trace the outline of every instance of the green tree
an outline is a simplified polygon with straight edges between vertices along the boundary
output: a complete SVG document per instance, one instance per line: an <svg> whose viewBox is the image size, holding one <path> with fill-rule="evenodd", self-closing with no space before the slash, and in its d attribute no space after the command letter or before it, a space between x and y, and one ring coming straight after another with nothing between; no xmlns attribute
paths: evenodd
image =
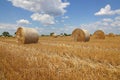
<svg viewBox="0 0 120 80"><path fill-rule="evenodd" d="M49 34L51 35L49 36L53 36L54 32L53 32Z"/></svg>
<svg viewBox="0 0 120 80"><path fill-rule="evenodd" d="M59 34L63 36L64 34L63 33Z"/></svg>
<svg viewBox="0 0 120 80"><path fill-rule="evenodd" d="M64 33L64 36L71 36L71 34Z"/></svg>
<svg viewBox="0 0 120 80"><path fill-rule="evenodd" d="M8 33L10 32L4 32L3 31L2 36L9 37L10 37L12 36Z"/></svg>
<svg viewBox="0 0 120 80"><path fill-rule="evenodd" d="M16 32L13 34L16 35Z"/></svg>
<svg viewBox="0 0 120 80"><path fill-rule="evenodd" d="M67 36L67 33L64 33L64 36Z"/></svg>

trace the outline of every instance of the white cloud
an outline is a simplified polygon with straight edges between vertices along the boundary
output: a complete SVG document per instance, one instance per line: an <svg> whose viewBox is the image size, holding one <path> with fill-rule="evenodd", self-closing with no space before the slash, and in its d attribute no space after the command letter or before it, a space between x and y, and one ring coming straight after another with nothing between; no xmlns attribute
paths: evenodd
<svg viewBox="0 0 120 80"><path fill-rule="evenodd" d="M68 16L63 16L62 19L68 19L70 17Z"/></svg>
<svg viewBox="0 0 120 80"><path fill-rule="evenodd" d="M115 27L120 27L120 21L116 21L116 20L110 24L112 25L110 26Z"/></svg>
<svg viewBox="0 0 120 80"><path fill-rule="evenodd" d="M116 20L120 20L120 16L118 16L114 19Z"/></svg>
<svg viewBox="0 0 120 80"><path fill-rule="evenodd" d="M31 18L35 21L38 21L42 23L42 24L47 26L53 24L55 24L55 20L54 22L55 17L60 16L65 14L66 12L65 8L69 5L71 4L65 0L66 1L60 0L7 0L10 1L13 5L13 6L21 8L35 13L32 15L31 14ZM67 18L66 16L65 18Z"/></svg>
<svg viewBox="0 0 120 80"><path fill-rule="evenodd" d="M101 10L97 12L93 15L98 15L96 16L103 15L111 15L120 14L120 9L115 10L111 10L111 6L109 4L107 5L103 8L99 9Z"/></svg>
<svg viewBox="0 0 120 80"><path fill-rule="evenodd" d="M63 15L66 11L65 8L71 3L66 2L62 2L62 0L7 0L11 2L12 2L13 6L22 8L26 10L31 11L37 13L35 12L39 13L43 13L55 16Z"/></svg>
<svg viewBox="0 0 120 80"><path fill-rule="evenodd" d="M47 14L42 14L36 13L32 15L31 14L31 18L35 21L38 21L42 23L42 24L46 26L49 25L55 24L54 17Z"/></svg>
<svg viewBox="0 0 120 80"><path fill-rule="evenodd" d="M99 30L103 30L106 34L112 32L116 34L120 34L120 19L119 18L120 16L116 16L118 17L110 18L105 18L95 22L88 24L82 24L79 26L75 25L77 26L73 25L75 26L71 25L73 26L65 24L64 26L52 27L44 27L40 28L39 32L40 30L40 34L48 34L52 32L55 32L56 34L65 33L71 34L74 29L77 28L85 29L89 31L90 33L94 33L95 31L101 29Z"/></svg>
<svg viewBox="0 0 120 80"><path fill-rule="evenodd" d="M31 23L29 21L24 19L19 19L21 20L16 21L18 25L26 25Z"/></svg>
<svg viewBox="0 0 120 80"><path fill-rule="evenodd" d="M10 24L0 23L0 29L16 29L17 27L18 26L14 24Z"/></svg>
<svg viewBox="0 0 120 80"><path fill-rule="evenodd" d="M113 20L109 18L105 18L101 21L106 22L112 22Z"/></svg>
<svg viewBox="0 0 120 80"><path fill-rule="evenodd" d="M18 27L16 24L12 24L0 23L0 34L5 31L7 31L11 34L15 34L14 33Z"/></svg>
<svg viewBox="0 0 120 80"><path fill-rule="evenodd" d="M111 18L105 18L99 21L88 24L82 24L80 28L86 29L92 33L97 30L100 29L106 32L107 33L113 32L114 33L120 33L119 29L120 27L120 18L119 20L120 16L114 18L113 19Z"/></svg>
<svg viewBox="0 0 120 80"><path fill-rule="evenodd" d="M64 23L66 20L67 18L68 20L69 16L63 16L60 22Z"/></svg>

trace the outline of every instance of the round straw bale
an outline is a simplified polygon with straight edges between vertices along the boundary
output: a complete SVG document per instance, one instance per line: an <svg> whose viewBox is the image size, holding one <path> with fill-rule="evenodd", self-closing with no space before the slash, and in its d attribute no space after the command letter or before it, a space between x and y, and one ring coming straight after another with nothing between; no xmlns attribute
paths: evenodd
<svg viewBox="0 0 120 80"><path fill-rule="evenodd" d="M57 38L58 37L56 33L51 34L52 37Z"/></svg>
<svg viewBox="0 0 120 80"><path fill-rule="evenodd" d="M115 34L114 33L110 33L109 32L108 37L115 37Z"/></svg>
<svg viewBox="0 0 120 80"><path fill-rule="evenodd" d="M33 43L37 43L39 39L39 37L38 33L35 29L31 28L19 27L16 32L16 36L18 44L19 43L26 44Z"/></svg>
<svg viewBox="0 0 120 80"><path fill-rule="evenodd" d="M74 38L74 42L75 41L83 42L81 41L86 42L90 40L90 35L88 31L86 30L81 29L77 28L74 30L73 29L72 36Z"/></svg>
<svg viewBox="0 0 120 80"><path fill-rule="evenodd" d="M105 39L105 34L102 30L98 30L96 31L95 31L93 35L95 37L93 38L100 39Z"/></svg>

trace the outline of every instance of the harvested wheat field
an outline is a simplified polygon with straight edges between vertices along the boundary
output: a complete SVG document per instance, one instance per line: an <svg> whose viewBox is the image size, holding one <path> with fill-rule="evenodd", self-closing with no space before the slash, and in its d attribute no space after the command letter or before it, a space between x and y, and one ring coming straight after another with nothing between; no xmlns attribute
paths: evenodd
<svg viewBox="0 0 120 80"><path fill-rule="evenodd" d="M50 37L40 37L38 43L26 44L17 44L16 39L14 38L0 38L0 80L120 80L120 36L116 36L118 37L106 37L104 40L91 38L89 42L76 42L70 37L60 37L56 38Z"/></svg>

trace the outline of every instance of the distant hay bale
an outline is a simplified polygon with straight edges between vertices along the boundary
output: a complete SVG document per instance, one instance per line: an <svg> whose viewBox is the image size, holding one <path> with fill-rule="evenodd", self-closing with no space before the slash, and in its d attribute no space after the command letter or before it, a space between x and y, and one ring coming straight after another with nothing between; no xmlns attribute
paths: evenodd
<svg viewBox="0 0 120 80"><path fill-rule="evenodd" d="M59 37L56 35L57 36L52 36L55 38Z"/></svg>
<svg viewBox="0 0 120 80"><path fill-rule="evenodd" d="M86 42L90 40L90 35L88 31L86 30L81 29L77 28L74 30L73 29L72 36L74 38L74 42L75 41L83 42L81 41Z"/></svg>
<svg viewBox="0 0 120 80"><path fill-rule="evenodd" d="M37 43L39 38L38 32L34 29L32 28L28 28L20 27L17 29L16 36L18 43L26 44L33 43Z"/></svg>
<svg viewBox="0 0 120 80"><path fill-rule="evenodd" d="M58 36L56 33L52 33L51 35L52 37L57 38Z"/></svg>
<svg viewBox="0 0 120 80"><path fill-rule="evenodd" d="M109 32L108 37L115 37L115 34L114 33L110 33Z"/></svg>
<svg viewBox="0 0 120 80"><path fill-rule="evenodd" d="M93 35L95 37L93 38L100 39L105 39L105 34L102 30L98 30L96 31L95 31Z"/></svg>

